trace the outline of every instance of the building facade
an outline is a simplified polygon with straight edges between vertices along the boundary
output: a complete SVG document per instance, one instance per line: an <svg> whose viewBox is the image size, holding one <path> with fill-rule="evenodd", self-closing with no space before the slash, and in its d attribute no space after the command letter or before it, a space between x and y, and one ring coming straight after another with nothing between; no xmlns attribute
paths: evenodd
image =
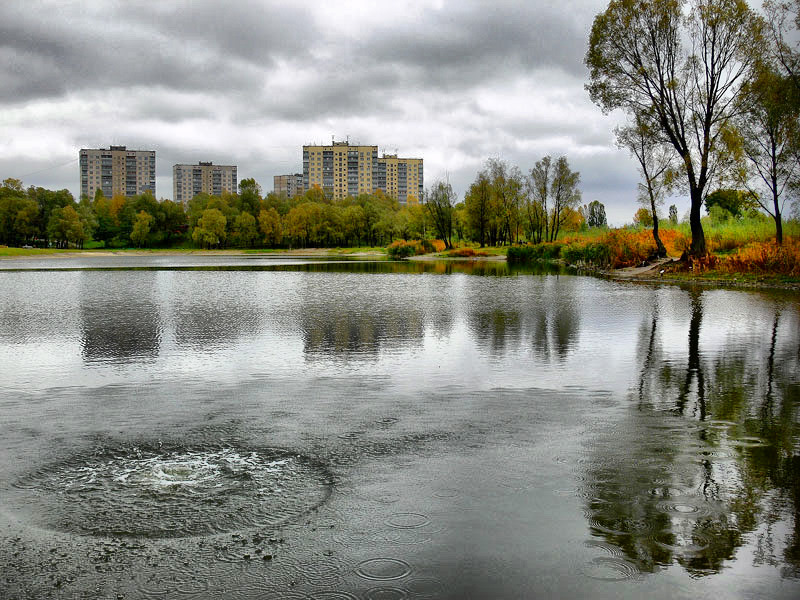
<svg viewBox="0 0 800 600"><path fill-rule="evenodd" d="M415 204L420 202L424 187L423 158L400 158L396 155L385 155L379 159L377 146L363 146L334 141L330 146L309 145L303 146L303 182L304 190L309 190L315 187L321 188L328 197L336 200L380 190L396 199L402 204Z"/></svg>
<svg viewBox="0 0 800 600"><path fill-rule="evenodd" d="M221 196L223 192L236 193L238 188L237 177L237 165L215 165L211 162L200 162L196 165L182 164L174 164L173 169L173 200L186 206L190 200L200 193L204 193L214 196Z"/></svg>
<svg viewBox="0 0 800 600"><path fill-rule="evenodd" d="M81 149L79 155L81 195L92 199L98 189L102 190L103 195L110 198L115 195L134 196L150 191L154 197L156 193L155 183L156 177L155 150L127 150L126 146L110 146L109 149Z"/></svg>
<svg viewBox="0 0 800 600"><path fill-rule="evenodd" d="M283 195L289 198L293 198L301 195L305 192L304 183L304 178L303 174L295 173L296 174L278 175L274 176L274 183L273 190L276 195Z"/></svg>

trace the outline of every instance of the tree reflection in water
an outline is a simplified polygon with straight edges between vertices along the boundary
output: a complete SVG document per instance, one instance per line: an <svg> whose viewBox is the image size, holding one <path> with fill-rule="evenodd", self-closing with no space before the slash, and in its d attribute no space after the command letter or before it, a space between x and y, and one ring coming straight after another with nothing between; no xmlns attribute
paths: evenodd
<svg viewBox="0 0 800 600"><path fill-rule="evenodd" d="M800 577L800 471L798 410L800 395L796 303L774 303L771 314L752 314L753 330L731 332L720 342L718 328L704 322L704 305L710 293L694 289L682 295L689 303L688 346L678 350L669 345L673 326L662 305L669 294L654 289L654 307L639 331L638 350L641 362L634 403L623 419L591 443L583 491L587 504L587 517L592 535L614 545L642 570L650 572L678 563L694 577L720 572L741 546L751 545L755 565L769 564L779 568L784 577Z"/></svg>

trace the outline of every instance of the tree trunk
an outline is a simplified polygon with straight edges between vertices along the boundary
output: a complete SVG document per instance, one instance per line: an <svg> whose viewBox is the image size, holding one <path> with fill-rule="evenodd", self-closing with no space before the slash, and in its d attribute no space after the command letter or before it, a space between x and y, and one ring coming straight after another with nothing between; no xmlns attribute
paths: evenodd
<svg viewBox="0 0 800 600"><path fill-rule="evenodd" d="M703 202L702 191L693 185L690 190L691 201L690 220L690 225L692 236L691 244L689 254L695 258L700 258L706 256L707 252L707 248L701 221L701 207Z"/></svg>
<svg viewBox="0 0 800 600"><path fill-rule="evenodd" d="M653 219L653 235L657 248L657 258L665 258L667 254L666 249L659 236L659 224L657 215L655 198L651 189L649 191L652 215Z"/></svg>
<svg viewBox="0 0 800 600"><path fill-rule="evenodd" d="M777 181L773 188L773 200L774 210L773 217L775 221L776 227L776 242L778 245L782 245L783 238L782 223L779 200L777 192Z"/></svg>

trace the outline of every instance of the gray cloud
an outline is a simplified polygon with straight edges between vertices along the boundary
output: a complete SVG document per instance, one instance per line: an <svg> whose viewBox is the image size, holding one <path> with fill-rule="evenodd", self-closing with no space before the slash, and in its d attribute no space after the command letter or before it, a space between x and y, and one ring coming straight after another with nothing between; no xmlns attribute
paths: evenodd
<svg viewBox="0 0 800 600"><path fill-rule="evenodd" d="M499 3L490 5L465 2L447 6L416 26L399 29L389 26L374 32L359 44L359 52L372 56L381 63L407 66L419 82L455 87L482 85L515 76L521 71L544 66L560 68L569 73L582 73L582 59L586 42L584 28L561 8L543 7L535 3Z"/></svg>
<svg viewBox="0 0 800 600"><path fill-rule="evenodd" d="M0 100L17 102L78 91L98 91L134 85L160 86L178 90L238 92L256 93L263 84L263 70L283 56L302 57L304 42L292 30L314 36L314 26L297 27L297 23L307 23L308 19L301 11L290 9L277 10L261 4L234 3L228 7L212 3L190 2L158 8L132 3L114 5L98 4L97 12L89 12L78 5L43 7L7 4L0 8L0 52L8 58L0 67Z"/></svg>

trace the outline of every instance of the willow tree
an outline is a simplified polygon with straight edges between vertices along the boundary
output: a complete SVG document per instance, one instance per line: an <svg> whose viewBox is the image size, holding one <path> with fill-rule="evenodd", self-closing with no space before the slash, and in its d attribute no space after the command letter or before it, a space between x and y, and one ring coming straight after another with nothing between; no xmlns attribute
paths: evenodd
<svg viewBox="0 0 800 600"><path fill-rule="evenodd" d="M737 112L740 87L755 63L762 36L762 22L742 0L612 0L605 11L594 19L585 61L590 70L590 81L586 87L593 101L606 112L620 109L631 115L652 113L658 126L652 131L658 141L672 145L680 158L690 197L691 256L704 256L707 251L701 220L701 209L708 184L712 179L718 166L714 156L723 143L722 136Z"/></svg>

